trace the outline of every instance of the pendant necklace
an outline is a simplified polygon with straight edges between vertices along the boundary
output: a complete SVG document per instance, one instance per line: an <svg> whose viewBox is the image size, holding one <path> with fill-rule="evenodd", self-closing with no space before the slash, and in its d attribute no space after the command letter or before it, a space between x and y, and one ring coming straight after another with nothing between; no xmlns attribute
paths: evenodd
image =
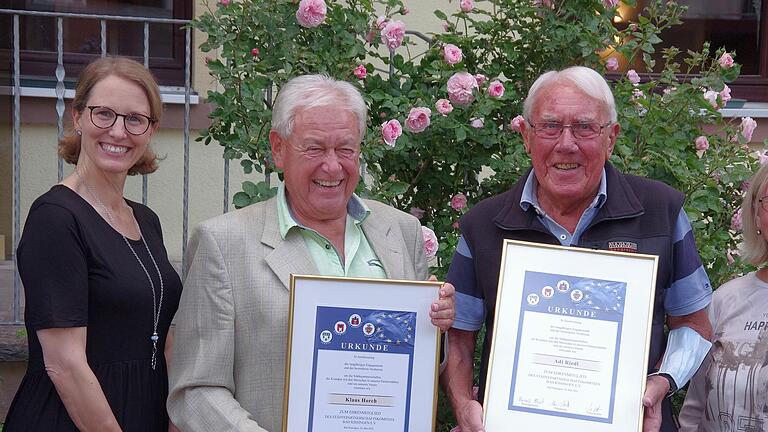
<svg viewBox="0 0 768 432"><path fill-rule="evenodd" d="M159 337L157 329L163 300L164 290L163 278L153 255L150 250L136 218L134 216L134 222L142 241L158 275L160 285L159 302L156 301L156 293L155 286L146 267L126 237L116 227L113 216L109 210L85 181L79 172L78 167L75 167L75 173L90 195L104 211L109 223L121 236L131 251L143 270L149 282L152 293L153 317L153 333L150 338L153 347L152 351L151 366L154 371L156 367L157 344Z"/></svg>

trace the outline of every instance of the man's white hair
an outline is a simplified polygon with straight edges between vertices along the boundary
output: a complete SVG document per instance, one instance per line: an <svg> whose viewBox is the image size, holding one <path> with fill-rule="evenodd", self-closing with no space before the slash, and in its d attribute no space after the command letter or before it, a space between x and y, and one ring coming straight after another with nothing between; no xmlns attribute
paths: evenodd
<svg viewBox="0 0 768 432"><path fill-rule="evenodd" d="M321 107L341 106L346 107L356 117L361 141L366 133L367 107L360 93L351 83L335 79L325 75L315 74L317 75L304 75L295 77L286 82L279 91L273 106L272 115L272 129L278 132L280 136L287 138L293 131L295 116L299 110Z"/></svg>
<svg viewBox="0 0 768 432"><path fill-rule="evenodd" d="M607 114L611 122L617 122L617 116L614 97L610 88L605 79L597 72L590 68L582 66L573 66L561 71L550 71L543 74L534 82L529 91L524 104L523 117L530 122L530 116L536 103L538 102L537 98L543 89L558 85L572 85L590 97L603 103Z"/></svg>

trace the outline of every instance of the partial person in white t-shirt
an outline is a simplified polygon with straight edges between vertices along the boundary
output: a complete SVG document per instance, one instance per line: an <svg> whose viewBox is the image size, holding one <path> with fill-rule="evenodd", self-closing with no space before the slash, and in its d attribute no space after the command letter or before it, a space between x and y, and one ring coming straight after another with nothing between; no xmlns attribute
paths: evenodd
<svg viewBox="0 0 768 432"><path fill-rule="evenodd" d="M712 349L692 380L679 418L682 432L729 432L733 431L768 432L768 269L765 265L768 261L768 165L763 165L753 178L742 207L742 215L744 240L741 253L742 259L760 268L756 271L730 281L715 291L709 312L714 334Z"/></svg>

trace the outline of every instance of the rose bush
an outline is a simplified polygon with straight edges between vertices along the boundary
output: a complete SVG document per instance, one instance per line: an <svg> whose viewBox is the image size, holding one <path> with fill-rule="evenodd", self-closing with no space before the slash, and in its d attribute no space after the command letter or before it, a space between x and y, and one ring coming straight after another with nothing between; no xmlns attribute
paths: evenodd
<svg viewBox="0 0 768 432"><path fill-rule="evenodd" d="M700 253L715 287L745 268L737 261L729 263L739 240L738 224L731 226L741 200L742 186L759 160L768 160L767 153L752 154L743 145L750 141L756 125L753 119L724 119L718 110L730 95L727 84L739 75L738 54L708 47L684 55L674 48L665 49L659 65L652 58L661 31L679 22L683 9L672 1L650 0L638 20L620 30L613 26L616 0L489 0L477 8L471 0L448 3L445 11L434 11L443 26L423 52L415 48L400 18L407 10L401 0L304 0L297 2L262 0L236 0L216 3L193 24L207 35L202 50L218 54L206 63L220 86L207 94L214 107L211 126L199 140L222 144L226 159L239 160L244 171L266 174L266 181L246 182L233 200L239 208L274 195L273 166L267 140L274 92L289 78L304 73L323 73L355 83L362 90L371 115L363 143L363 179L357 193L387 202L414 215L436 235L429 252L436 252L434 273L443 278L458 240L458 217L481 199L505 190L531 166L518 132L522 121L522 103L533 80L544 71L580 64L611 74L621 130L611 161L619 170L664 181L688 195L685 208L694 228ZM449 431L451 421L448 409L439 409L439 431ZM635 70L652 70L659 74L641 77ZM626 65L633 73L619 73L619 65Z"/></svg>

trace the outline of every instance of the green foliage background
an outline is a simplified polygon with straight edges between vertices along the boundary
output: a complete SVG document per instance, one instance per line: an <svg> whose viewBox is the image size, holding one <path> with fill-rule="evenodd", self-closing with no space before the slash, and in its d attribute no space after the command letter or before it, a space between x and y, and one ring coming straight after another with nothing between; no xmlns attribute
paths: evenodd
<svg viewBox="0 0 768 432"><path fill-rule="evenodd" d="M215 105L211 127L198 139L206 143L219 142L227 159L238 160L246 173L274 173L267 140L273 96L284 81L303 73L323 73L358 84L369 106L370 121L363 145L366 175L357 192L387 202L407 212L414 206L426 211L421 223L434 229L441 241L435 273L444 277L459 236L453 225L463 213L448 206L453 195L466 194L470 205L507 189L530 165L519 135L508 127L511 119L521 113L528 86L544 71L582 64L605 73L605 55L621 55L631 63L662 71L637 86L614 74L613 89L622 130L611 161L622 171L658 179L686 193L688 199L685 208L694 227L700 253L715 287L744 270L742 265L729 263L726 252L737 248L739 234L730 228L731 218L741 202L742 185L757 164L739 131L739 119L726 119L702 97L704 89L719 91L738 76L740 67L722 68L716 60L724 50L706 45L699 50L682 53L673 48L664 50L664 64L656 65L652 58L664 29L679 23L683 9L673 1L651 0L636 21L620 31L611 24L616 10L607 10L600 0L555 0L553 9L536 7L531 0L481 0L470 13L460 11L457 2L434 14L447 23L448 30L432 35L427 49L417 52L408 36L403 46L390 55L380 45L376 16L398 19L408 5L399 0L363 0L327 1L328 11L325 22L312 30L298 26L295 16L297 2L285 0L241 0L224 6L214 3L193 25L209 36L201 50L212 53L206 63L221 89L208 92L208 100ZM488 76L471 105L442 116L435 111L435 101L447 97L446 81L459 70ZM383 144L379 124L390 119L405 120L411 108L421 106L432 108L431 125L422 133L404 133L393 148ZM275 186L263 181L245 182L233 202L238 208L273 196ZM463 61L452 66L443 61L442 44L455 44L463 50ZM492 79L501 79L506 90L502 98L489 98L484 89ZM439 411L440 430L449 430L452 419L447 407ZM693 141L700 135L708 136L710 149L697 152ZM357 64L365 64L369 76L360 81L352 73ZM472 118L484 118L484 127L477 129L469 126ZM636 0L624 1L633 7Z"/></svg>

